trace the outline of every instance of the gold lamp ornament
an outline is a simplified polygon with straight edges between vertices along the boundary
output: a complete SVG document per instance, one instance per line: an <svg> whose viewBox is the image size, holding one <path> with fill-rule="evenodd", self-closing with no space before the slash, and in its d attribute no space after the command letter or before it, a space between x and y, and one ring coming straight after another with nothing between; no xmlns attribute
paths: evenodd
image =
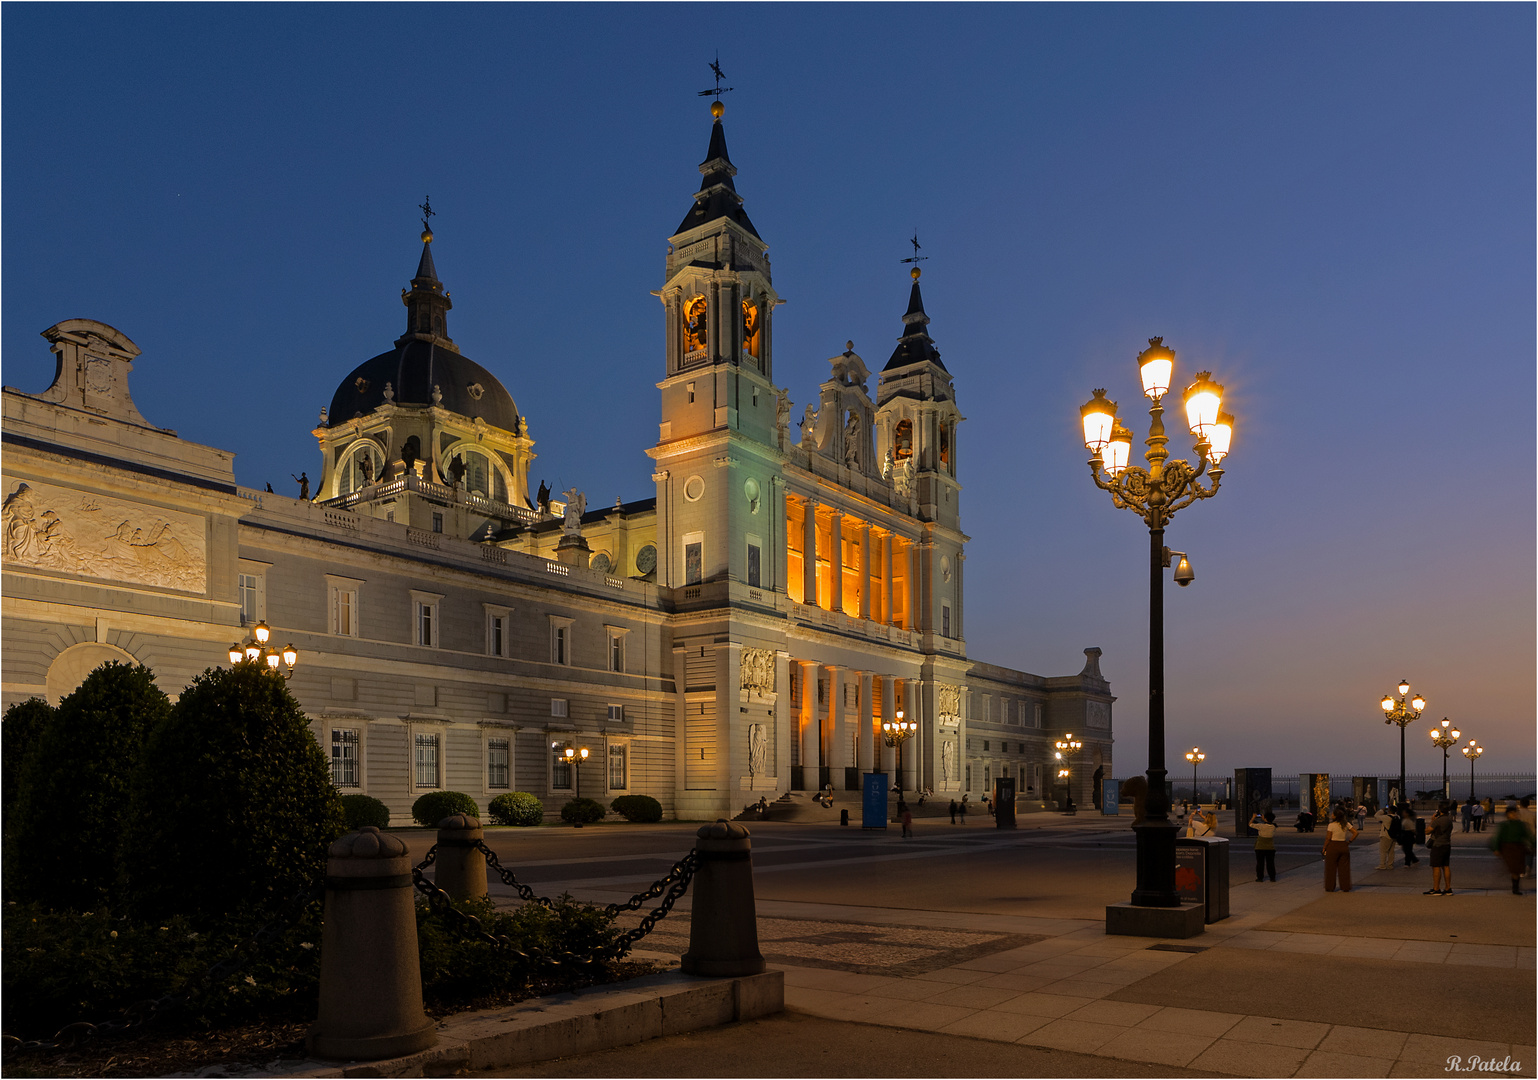
<svg viewBox="0 0 1538 1080"><path fill-rule="evenodd" d="M228 657L232 665L251 663L281 676L286 680L292 677L293 671L299 660L299 652L292 643L280 649L267 646L271 636L271 629L264 621L260 621L252 627L251 637L243 644L235 641L228 649Z"/></svg>

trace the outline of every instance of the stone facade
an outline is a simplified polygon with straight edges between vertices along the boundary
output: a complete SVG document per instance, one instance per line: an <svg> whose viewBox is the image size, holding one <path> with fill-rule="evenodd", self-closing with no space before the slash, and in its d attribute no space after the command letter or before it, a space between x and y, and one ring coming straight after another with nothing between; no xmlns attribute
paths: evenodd
<svg viewBox="0 0 1538 1080"><path fill-rule="evenodd" d="M228 452L188 443L140 416L127 390L137 347L118 329L75 319L44 332L57 356L55 383L39 396L4 388L3 702L64 695L108 658L145 662L172 696L263 621L302 657L291 682L342 789L379 797L402 823L420 792L446 786L485 802L508 790L533 791L553 811L570 795L652 794L672 817L712 818L791 790L858 788L862 772L896 770L879 728L900 711L919 731L902 749L903 788L980 796L997 776L1013 776L1026 803L1053 798L1052 741L1071 731L1083 744L1069 781L1079 806L1093 806L1095 778L1111 776L1111 695L1093 650L1079 675L1048 679L967 659L956 403L952 380L929 336L916 271L897 351L876 378L851 345L829 361L829 375L797 422L788 392L773 383L774 290L766 246L742 211L718 117L694 206L671 242L660 299L665 311L653 499L588 509L580 492L530 494L531 423L489 371L463 357L447 332L448 299L432 262L430 232L405 301L409 324L394 348L346 374L314 434L323 458L311 500L238 487ZM556 753L568 742L592 751L577 777Z"/></svg>

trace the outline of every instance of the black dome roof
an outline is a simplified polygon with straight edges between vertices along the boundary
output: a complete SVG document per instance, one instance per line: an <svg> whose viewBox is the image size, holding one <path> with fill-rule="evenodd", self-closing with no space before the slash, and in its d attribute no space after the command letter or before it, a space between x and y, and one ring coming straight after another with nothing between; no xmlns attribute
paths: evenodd
<svg viewBox="0 0 1538 1080"><path fill-rule="evenodd" d="M487 424L517 434L519 413L511 396L495 376L457 351L418 337L398 344L396 348L364 362L345 377L334 394L328 413L330 423L339 423L371 412L385 402L384 391L386 383L393 385L393 403L400 405L431 406L434 385L441 391L441 407L467 417L484 419Z"/></svg>

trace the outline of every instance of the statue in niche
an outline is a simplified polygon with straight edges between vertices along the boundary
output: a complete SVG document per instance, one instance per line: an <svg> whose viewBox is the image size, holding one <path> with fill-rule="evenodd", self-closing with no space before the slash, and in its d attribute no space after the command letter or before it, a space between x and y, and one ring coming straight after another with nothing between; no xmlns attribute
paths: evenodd
<svg viewBox="0 0 1538 1080"><path fill-rule="evenodd" d="M565 492L566 505L564 515L563 534L581 536L581 519L585 511L586 501L585 496L579 490L572 488Z"/></svg>
<svg viewBox="0 0 1538 1080"><path fill-rule="evenodd" d="M881 474L883 480L890 481L892 478L894 463L892 452L889 447L885 453L883 458Z"/></svg>
<svg viewBox="0 0 1538 1080"><path fill-rule="evenodd" d="M415 472L415 464L419 458L419 438L413 434L405 440L401 450L401 458L404 472L409 474Z"/></svg>
<svg viewBox="0 0 1538 1080"><path fill-rule="evenodd" d="M761 723L754 723L749 725L749 775L760 775L765 773L768 763L768 725Z"/></svg>
<svg viewBox="0 0 1538 1080"><path fill-rule="evenodd" d="M858 469L860 465L860 441L861 435L860 416L856 411L850 410L844 429L844 463L847 468Z"/></svg>
<svg viewBox="0 0 1538 1080"><path fill-rule="evenodd" d="M790 424L791 403L787 393L783 391L778 394L776 409L776 426L783 446L783 440L788 432Z"/></svg>
<svg viewBox="0 0 1538 1080"><path fill-rule="evenodd" d="M800 425L801 436L800 445L809 448L816 448L816 429L819 411L814 405L809 404L805 407L804 418Z"/></svg>
<svg viewBox="0 0 1538 1080"><path fill-rule="evenodd" d="M910 456L903 459L901 466L896 469L896 488L899 494L911 497L914 491L914 459Z"/></svg>
<svg viewBox="0 0 1538 1080"><path fill-rule="evenodd" d="M467 471L462 455L456 454L451 460L448 466L448 474L452 488L457 491Z"/></svg>
<svg viewBox="0 0 1538 1080"><path fill-rule="evenodd" d="M948 782L957 779L956 746L956 741L952 739L943 741L941 760L943 779Z"/></svg>
<svg viewBox="0 0 1538 1080"><path fill-rule="evenodd" d="M541 514L547 515L551 512L550 507L550 502L551 490L546 482L542 480L537 491L537 508Z"/></svg>
<svg viewBox="0 0 1538 1080"><path fill-rule="evenodd" d="M707 328L706 319L708 306L705 296L695 296L686 301L683 308L683 352L687 354L705 350L707 341Z"/></svg>
<svg viewBox="0 0 1538 1080"><path fill-rule="evenodd" d="M304 501L308 501L310 497L310 482L307 476L307 472L303 472L295 477L292 473L292 478L300 485L300 499Z"/></svg>
<svg viewBox="0 0 1538 1080"><path fill-rule="evenodd" d="M365 484L371 484L374 479L374 465L371 453L365 452L359 456L359 471Z"/></svg>

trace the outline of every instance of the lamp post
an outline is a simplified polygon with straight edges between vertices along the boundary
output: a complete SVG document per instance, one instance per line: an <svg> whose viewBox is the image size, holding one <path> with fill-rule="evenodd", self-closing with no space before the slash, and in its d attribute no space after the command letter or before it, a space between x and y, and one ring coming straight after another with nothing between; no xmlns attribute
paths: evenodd
<svg viewBox="0 0 1538 1080"><path fill-rule="evenodd" d="M1058 764L1057 778L1068 790L1066 803L1072 803L1071 784L1072 754L1082 747L1082 742L1074 738L1071 731L1055 742L1056 749L1055 758ZM1068 807L1065 803L1064 810Z"/></svg>
<svg viewBox="0 0 1538 1080"><path fill-rule="evenodd" d="M1468 759L1470 766L1470 778L1469 799L1474 800L1474 762L1484 751L1484 747L1478 745L1476 740L1471 738L1461 752Z"/></svg>
<svg viewBox="0 0 1538 1080"><path fill-rule="evenodd" d="M1197 767L1199 763L1205 759L1205 754L1200 751L1199 747L1194 747L1185 754L1186 760L1192 763L1193 773L1193 784L1192 799L1193 803L1200 803L1196 792L1197 784Z"/></svg>
<svg viewBox="0 0 1538 1080"><path fill-rule="evenodd" d="M1400 730L1401 754L1398 789L1401 804L1407 804L1405 754L1405 729L1408 724L1419 719L1426 702L1421 694L1409 695L1410 685L1407 680L1401 680L1398 686L1400 697L1397 703L1391 694L1385 695L1379 703L1384 712L1386 724L1397 724Z"/></svg>
<svg viewBox="0 0 1538 1080"><path fill-rule="evenodd" d="M904 710L898 709L895 714L895 721L886 721L882 723L883 740L886 746L896 748L896 762L897 768L896 789L900 796L903 790L902 781L903 776L902 763L902 744L917 733L917 724L904 721Z"/></svg>
<svg viewBox="0 0 1538 1080"><path fill-rule="evenodd" d="M559 751L569 767L574 770L575 782L575 798L580 800L580 764L588 759L590 751L587 747L576 748L569 740L563 744L559 742L552 742L552 750ZM582 821L574 821L574 827L582 827Z"/></svg>
<svg viewBox="0 0 1538 1080"><path fill-rule="evenodd" d="M1115 507L1129 509L1143 518L1150 531L1149 757L1144 821L1134 824L1137 841L1137 883L1130 902L1139 907L1178 907L1181 901L1175 890L1175 825L1170 821L1164 748L1163 571L1179 555L1174 578L1182 587L1194 579L1188 558L1163 546L1164 529L1176 511L1217 493L1231 441L1234 418L1220 410L1223 388L1202 371L1184 394L1188 425L1195 438L1196 464L1180 458L1168 462L1162 400L1171 387L1175 355L1157 336L1137 358L1144 393L1150 400L1150 434L1145 441L1147 468L1129 465L1132 433L1116 419L1116 405L1099 389L1081 411L1086 446L1092 455L1088 462L1095 484L1110 494ZM1204 471L1211 476L1210 488L1198 482Z"/></svg>
<svg viewBox="0 0 1538 1080"><path fill-rule="evenodd" d="M1448 748L1456 744L1461 736L1461 732L1456 728L1450 728L1451 721L1444 717L1439 726L1430 730L1430 734L1433 744L1441 748L1443 753L1442 788L1442 797L1446 800L1450 795L1450 791L1448 775Z"/></svg>
<svg viewBox="0 0 1538 1080"><path fill-rule="evenodd" d="M232 666L244 662L258 663L267 670L280 675L286 680L290 678L298 661L298 651L291 643L281 650L268 647L271 631L264 621L260 621L252 629L252 636L243 644L233 642L227 652Z"/></svg>

